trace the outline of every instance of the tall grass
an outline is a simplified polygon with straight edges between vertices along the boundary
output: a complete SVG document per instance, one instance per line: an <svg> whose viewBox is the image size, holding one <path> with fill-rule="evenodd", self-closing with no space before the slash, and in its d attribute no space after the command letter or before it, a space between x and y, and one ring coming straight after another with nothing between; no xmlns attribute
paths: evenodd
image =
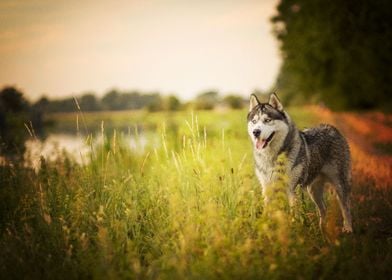
<svg viewBox="0 0 392 280"><path fill-rule="evenodd" d="M373 182L363 182L353 187L354 197L365 196L363 201L353 203L354 235L336 235L333 244L327 244L321 238L315 209L307 197L298 191L299 204L294 213L290 213L281 183L275 186L275 198L269 209L263 209L260 187L254 175L251 148L247 138L244 112L234 112L229 114L202 113L170 118L165 122L157 121L153 138L143 150L130 149L121 133L100 136L105 140L100 147L93 146L86 165L78 165L64 154L56 161L49 162L42 158L39 172L21 166L1 167L0 274L4 278L46 278L149 279L238 279L337 278L354 279L390 277L392 259L391 218L391 188L376 189ZM331 229L341 220L335 204L330 212ZM310 124L299 111L293 111L294 117L302 123ZM286 179L282 174L282 182Z"/></svg>

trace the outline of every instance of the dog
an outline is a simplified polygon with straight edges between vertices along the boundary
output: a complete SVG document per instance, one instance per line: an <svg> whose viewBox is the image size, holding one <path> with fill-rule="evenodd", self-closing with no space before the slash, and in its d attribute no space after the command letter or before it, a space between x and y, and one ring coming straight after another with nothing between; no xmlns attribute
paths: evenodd
<svg viewBox="0 0 392 280"><path fill-rule="evenodd" d="M251 94L249 112L247 116L248 124L248 132L253 145L256 175L261 185L265 204L269 203L269 188L273 187L275 178L274 173L277 157L284 152L287 158L287 173L289 180L287 188L288 199L291 206L295 204L295 190L298 185L306 189L318 209L320 229L323 235L326 215L326 205L323 198L323 194L327 183L331 184L337 196L343 218L343 232L352 232L352 221L350 208L351 166L350 150L347 141L335 127L325 124L301 131L298 130L275 93L271 93L268 103L261 103L255 94Z"/></svg>

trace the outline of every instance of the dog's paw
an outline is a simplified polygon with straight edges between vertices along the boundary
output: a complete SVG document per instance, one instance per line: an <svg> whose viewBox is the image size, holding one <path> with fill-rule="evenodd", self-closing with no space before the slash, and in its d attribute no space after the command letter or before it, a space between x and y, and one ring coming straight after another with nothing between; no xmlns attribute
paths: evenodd
<svg viewBox="0 0 392 280"><path fill-rule="evenodd" d="M353 232L353 230L351 226L345 226L342 228L342 232L345 233L347 233L348 234Z"/></svg>

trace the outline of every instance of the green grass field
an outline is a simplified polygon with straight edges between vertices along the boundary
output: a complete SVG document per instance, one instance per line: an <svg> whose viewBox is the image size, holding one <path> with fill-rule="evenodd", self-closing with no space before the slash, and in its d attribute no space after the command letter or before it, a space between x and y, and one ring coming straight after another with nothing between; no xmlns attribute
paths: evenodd
<svg viewBox="0 0 392 280"><path fill-rule="evenodd" d="M105 137L104 145L93 147L87 164L83 166L77 164L64 154L56 162L41 161L41 168L37 172L21 165L0 167L0 274L2 279L269 279L386 279L392 276L392 198L390 161L371 161L354 148L354 185L352 189L352 205L354 233L350 235L339 234L341 219L335 198L328 193L329 216L328 227L332 242L324 242L319 232L316 212L308 197L298 189L298 207L291 214L284 197L279 190L268 212L263 207L260 187L254 174L251 146L246 129L246 111L230 111L226 112L130 113L78 114L78 129L87 133L99 129L103 120L103 134L89 137ZM124 144L122 133L105 132L108 125L112 129L118 127L129 127L134 137L149 131L147 144L143 149L133 150ZM322 120L314 111L303 108L292 108L289 112L299 127L310 126ZM58 123L76 131L76 114L51 116ZM360 164L369 160L370 171Z"/></svg>

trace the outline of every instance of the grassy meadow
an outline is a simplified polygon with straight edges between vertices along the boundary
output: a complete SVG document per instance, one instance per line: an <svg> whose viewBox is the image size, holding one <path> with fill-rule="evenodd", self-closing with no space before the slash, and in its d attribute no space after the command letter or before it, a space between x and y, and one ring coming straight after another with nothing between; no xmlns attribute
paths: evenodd
<svg viewBox="0 0 392 280"><path fill-rule="evenodd" d="M300 107L288 109L299 128L308 127L320 122L336 124L349 139L353 158L352 208L354 233L348 235L340 233L342 220L335 197L328 192L328 232L331 242L326 244L319 231L317 214L306 193L298 189L298 206L290 213L281 187L287 178L282 177L282 184L277 186L276 198L268 209L263 208L261 190L254 174L252 152L246 129L246 111L156 112L79 113L54 115L50 118L61 127L79 134L88 144L103 138L103 145L91 145L91 152L83 165L77 164L72 158L61 150L57 161L47 161L43 157L38 171L21 164L0 167L0 274L2 279L256 279L386 279L392 276L392 178L391 169L392 117L378 113L335 113L316 107ZM147 144L139 149L131 149L124 139L127 132L135 138L147 137Z"/></svg>

